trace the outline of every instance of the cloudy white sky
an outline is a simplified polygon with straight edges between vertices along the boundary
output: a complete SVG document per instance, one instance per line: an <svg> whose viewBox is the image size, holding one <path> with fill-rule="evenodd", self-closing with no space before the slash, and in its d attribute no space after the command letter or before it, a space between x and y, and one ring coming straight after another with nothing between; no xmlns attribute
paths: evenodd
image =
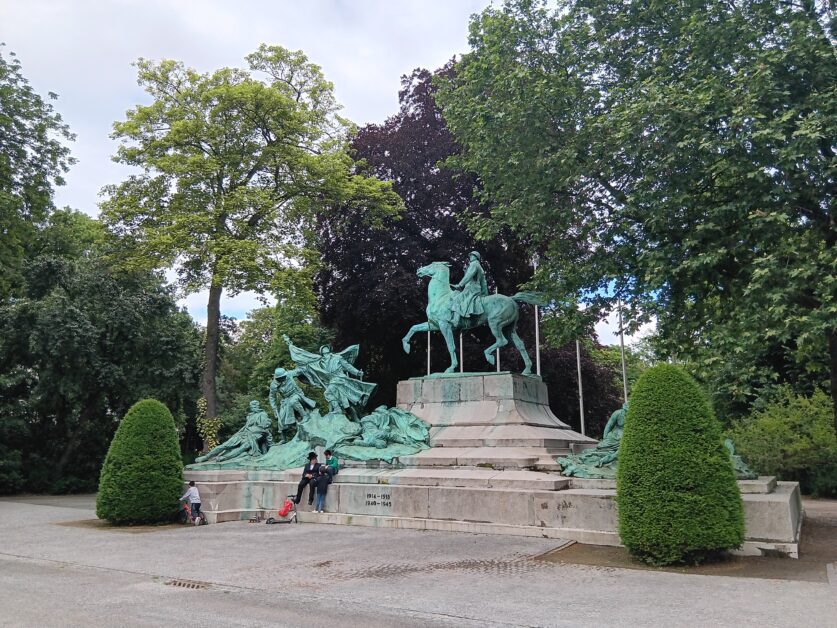
<svg viewBox="0 0 837 628"><path fill-rule="evenodd" d="M108 138L113 121L124 119L125 110L148 99L136 83L133 63L138 57L178 59L202 72L225 66L241 66L245 55L265 43L303 50L311 60L321 66L344 107L343 114L358 124L381 121L396 111L400 77L418 67L436 69L452 57L466 51L469 16L491 4L490 0L290 0L257 1L185 0L0 0L0 42L17 54L27 78L39 93L54 92L60 96L55 106L77 136L71 150L78 161L67 177L67 185L57 191L56 202L96 215L100 188L123 179L128 170L110 161L116 144ZM245 294L222 302L223 313L240 318L258 304L253 295ZM197 320L205 321L206 294L195 294L182 301ZM613 325L605 321L598 330L603 343L613 342Z"/></svg>

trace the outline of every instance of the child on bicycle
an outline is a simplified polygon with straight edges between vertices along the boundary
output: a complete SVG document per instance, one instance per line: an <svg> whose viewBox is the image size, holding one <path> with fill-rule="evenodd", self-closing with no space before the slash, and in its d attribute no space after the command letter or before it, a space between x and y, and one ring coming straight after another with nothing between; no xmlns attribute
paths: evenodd
<svg viewBox="0 0 837 628"><path fill-rule="evenodd" d="M198 517L200 513L201 503L200 495L194 481L189 481L189 488L180 499L184 500L188 498L190 504L192 520L195 521Z"/></svg>

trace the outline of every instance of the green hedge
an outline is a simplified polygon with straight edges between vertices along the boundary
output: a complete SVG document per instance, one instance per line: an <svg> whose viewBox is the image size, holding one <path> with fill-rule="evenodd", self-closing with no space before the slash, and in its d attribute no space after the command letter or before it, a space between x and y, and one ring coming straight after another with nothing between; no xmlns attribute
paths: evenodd
<svg viewBox="0 0 837 628"><path fill-rule="evenodd" d="M150 523L170 521L177 515L182 487L183 468L178 445L175 424L171 414L164 404L152 399L139 401L130 408L118 428L109 448L101 473L96 506L97 516L117 524Z"/></svg>
<svg viewBox="0 0 837 628"><path fill-rule="evenodd" d="M743 507L730 458L722 443L722 432L705 396L694 380L679 368L669 365L659 365L648 370L639 379L631 395L620 448L617 476L617 500L619 512L619 530L622 541L632 554L652 564L696 563L726 550L739 547L744 539Z"/></svg>
<svg viewBox="0 0 837 628"><path fill-rule="evenodd" d="M783 480L799 481L803 492L820 497L837 497L837 439L833 423L833 411L830 397L821 390L817 390L809 397L797 395L787 386L778 391L778 395L761 409L734 424L729 433L735 444L737 452L742 456L749 466L762 475L774 475Z"/></svg>

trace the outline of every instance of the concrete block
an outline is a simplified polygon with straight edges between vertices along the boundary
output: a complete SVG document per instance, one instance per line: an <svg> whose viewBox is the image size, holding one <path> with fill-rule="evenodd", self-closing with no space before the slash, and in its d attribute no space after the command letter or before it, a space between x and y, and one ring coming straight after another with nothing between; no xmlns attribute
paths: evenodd
<svg viewBox="0 0 837 628"><path fill-rule="evenodd" d="M739 480L737 481L741 494L755 493L768 494L773 492L776 487L776 480L775 476L761 476L753 480Z"/></svg>
<svg viewBox="0 0 837 628"><path fill-rule="evenodd" d="M488 523L495 523L517 525L532 525L533 519L531 496L525 492L490 489L477 490L464 488L437 488L429 490L429 517L433 519L444 519Z"/></svg>
<svg viewBox="0 0 837 628"><path fill-rule="evenodd" d="M553 492L536 492L532 494L535 525L548 527L580 529L616 533L618 529L618 523L615 499L611 491L592 489L571 489Z"/></svg>
<svg viewBox="0 0 837 628"><path fill-rule="evenodd" d="M509 375L498 374L496 375L488 375L483 377L485 398L492 399L512 399L514 394L514 387L512 379Z"/></svg>
<svg viewBox="0 0 837 628"><path fill-rule="evenodd" d="M460 379L441 379L441 401L444 403L458 403L460 400Z"/></svg>
<svg viewBox="0 0 837 628"><path fill-rule="evenodd" d="M542 382L534 378L519 376L512 376L513 398L522 402L539 404L539 387L544 386Z"/></svg>
<svg viewBox="0 0 837 628"><path fill-rule="evenodd" d="M556 475L522 470L504 470L497 473L491 480L491 487L499 489L513 489L533 491L541 490L554 491L569 488L569 479L560 477Z"/></svg>
<svg viewBox="0 0 837 628"><path fill-rule="evenodd" d="M768 541L791 543L797 543L801 519L801 501L798 484L794 482L778 482L774 493L742 494L747 540L758 541Z"/></svg>
<svg viewBox="0 0 837 628"><path fill-rule="evenodd" d="M502 447L480 447L478 448L468 449L464 452L457 455L457 463L462 466L485 466L497 469L516 468L532 468L538 459L538 454L530 452L524 448Z"/></svg>
<svg viewBox="0 0 837 628"><path fill-rule="evenodd" d="M607 489L615 491L616 487L616 479L601 479L581 478L571 477L571 487L574 489Z"/></svg>
<svg viewBox="0 0 837 628"><path fill-rule="evenodd" d="M396 485L437 486L483 488L490 488L492 479L501 472L490 469L459 469L437 468L420 468L416 469L401 469L391 478L390 483Z"/></svg>
<svg viewBox="0 0 837 628"><path fill-rule="evenodd" d="M484 377L470 377L468 378L463 378L460 382L460 391L459 389L460 400L465 402L470 401L482 401L484 398Z"/></svg>
<svg viewBox="0 0 837 628"><path fill-rule="evenodd" d="M400 408L403 405L411 405L421 398L422 384L421 380L404 380L397 383L397 404Z"/></svg>
<svg viewBox="0 0 837 628"><path fill-rule="evenodd" d="M441 383L439 380L429 379L430 378L421 380L421 395L416 401L420 403L437 402L441 402L442 398L441 387Z"/></svg>
<svg viewBox="0 0 837 628"><path fill-rule="evenodd" d="M339 512L355 514L427 518L428 514L428 496L429 488L418 486L403 486L391 485L387 486L355 485L348 484L340 486L339 497Z"/></svg>

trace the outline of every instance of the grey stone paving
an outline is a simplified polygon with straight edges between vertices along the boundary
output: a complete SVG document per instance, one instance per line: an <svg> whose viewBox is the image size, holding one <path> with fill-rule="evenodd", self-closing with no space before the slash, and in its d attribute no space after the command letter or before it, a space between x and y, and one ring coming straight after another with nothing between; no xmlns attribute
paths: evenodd
<svg viewBox="0 0 837 628"><path fill-rule="evenodd" d="M303 626L529 625L535 626L837 626L837 595L834 587L822 583L689 575L545 563L532 558L561 544L555 540L309 524L266 525L243 522L201 527L106 529L93 524L91 497L0 499L0 626L158 626L162 625Z"/></svg>

